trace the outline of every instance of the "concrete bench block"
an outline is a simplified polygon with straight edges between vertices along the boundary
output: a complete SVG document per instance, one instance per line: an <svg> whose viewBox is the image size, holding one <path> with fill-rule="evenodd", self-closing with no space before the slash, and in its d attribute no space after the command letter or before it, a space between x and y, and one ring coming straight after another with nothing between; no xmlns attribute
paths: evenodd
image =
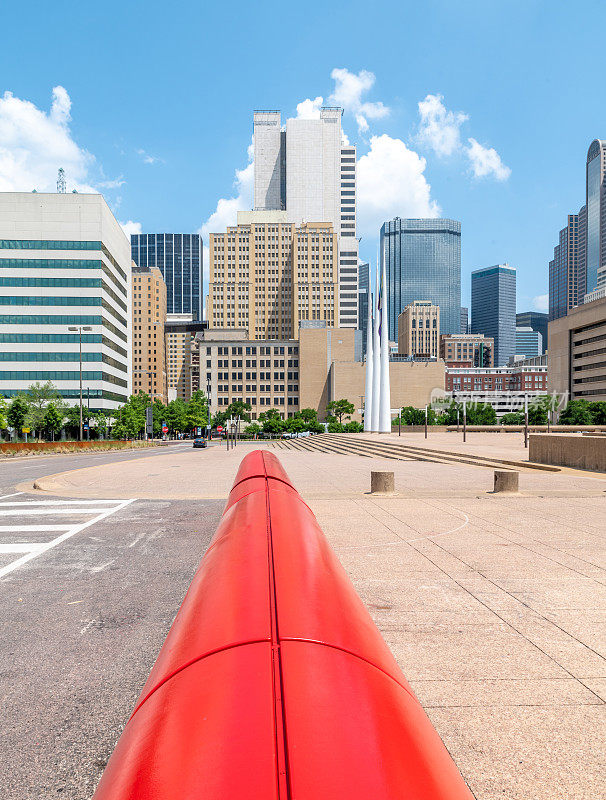
<svg viewBox="0 0 606 800"><path fill-rule="evenodd" d="M395 491L395 485L394 472L387 472L371 471L371 493L390 493Z"/></svg>
<svg viewBox="0 0 606 800"><path fill-rule="evenodd" d="M519 486L519 473L511 470L494 470L494 492L518 492Z"/></svg>

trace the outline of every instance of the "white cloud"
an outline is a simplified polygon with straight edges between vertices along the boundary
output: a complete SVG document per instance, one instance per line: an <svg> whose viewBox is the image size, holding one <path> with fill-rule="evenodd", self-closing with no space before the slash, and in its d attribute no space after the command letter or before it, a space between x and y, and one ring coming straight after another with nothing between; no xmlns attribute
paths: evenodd
<svg viewBox="0 0 606 800"><path fill-rule="evenodd" d="M119 222L125 234L129 237L133 234L142 234L142 228L141 223L130 220L126 222Z"/></svg>
<svg viewBox="0 0 606 800"><path fill-rule="evenodd" d="M418 103L419 114L421 118L417 139L421 143L430 147L440 156L449 156L461 148L460 132L460 126L469 119L467 115L461 112L452 112L446 109L443 102L443 96L438 94L434 95L428 94L424 99Z"/></svg>
<svg viewBox="0 0 606 800"><path fill-rule="evenodd" d="M310 99L308 98L297 104L296 110L297 110L297 119L320 119L320 110L323 105L323 97L318 96L314 99Z"/></svg>
<svg viewBox="0 0 606 800"><path fill-rule="evenodd" d="M18 98L7 90L0 99L0 191L56 191L57 172L60 166L65 169L69 191L75 189L81 192L96 192L91 183L90 173L95 163L94 157L85 149L79 146L72 137L69 127L71 116L71 99L63 86L55 86L52 91L52 103L49 113L36 107L32 102Z"/></svg>
<svg viewBox="0 0 606 800"><path fill-rule="evenodd" d="M504 181L508 179L511 173L511 169L502 163L501 158L495 149L486 147L480 144L473 138L468 138L469 145L465 150L467 155L470 160L471 168L474 177L479 178L492 176L499 181Z"/></svg>
<svg viewBox="0 0 606 800"><path fill-rule="evenodd" d="M541 312L548 312L549 308L549 294L543 294L533 298L532 303L534 310Z"/></svg>
<svg viewBox="0 0 606 800"><path fill-rule="evenodd" d="M357 74L351 72L345 68L334 68L331 73L331 77L335 82L335 88L328 100L328 104L342 107L345 113L351 114L355 117L360 134L368 130L368 120L384 118L390 113L390 109L381 102L374 102L362 101L362 96L372 88L376 79L374 73L363 69Z"/></svg>
<svg viewBox="0 0 606 800"><path fill-rule="evenodd" d="M370 151L358 160L358 225L362 236L376 237L382 223L396 216L407 218L439 216L440 208L436 201L431 199L431 188L425 176L426 160L413 151L400 139L395 139L384 135L370 137Z"/></svg>
<svg viewBox="0 0 606 800"><path fill-rule="evenodd" d="M463 145L460 132L461 126L470 119L464 112L452 112L445 107L443 95L429 93L418 105L420 120L419 129L415 138L417 142L430 148L439 156L444 157L460 154L465 155L469 160L472 175L476 178L493 177L499 181L508 180L512 170L504 164L496 150L482 145L474 138L468 138L468 145Z"/></svg>
<svg viewBox="0 0 606 800"><path fill-rule="evenodd" d="M157 163L164 163L162 159L158 157L150 155L143 149L139 148L136 152L142 159L145 164L151 165Z"/></svg>

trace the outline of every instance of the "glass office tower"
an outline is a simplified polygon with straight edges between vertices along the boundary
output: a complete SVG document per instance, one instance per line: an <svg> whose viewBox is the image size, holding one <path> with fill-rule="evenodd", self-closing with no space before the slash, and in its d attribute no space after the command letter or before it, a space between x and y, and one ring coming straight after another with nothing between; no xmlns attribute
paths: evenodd
<svg viewBox="0 0 606 800"><path fill-rule="evenodd" d="M540 333L542 338L542 349L540 354L544 354L547 349L548 335L548 327L549 315L546 313L531 311L518 313L516 316L516 325L518 328L523 327L528 327L535 331Z"/></svg>
<svg viewBox="0 0 606 800"><path fill-rule="evenodd" d="M483 334L494 339L494 363L496 367L505 366L509 358L516 353L516 269L504 264L473 271L471 277L471 332Z"/></svg>
<svg viewBox="0 0 606 800"><path fill-rule="evenodd" d="M194 321L202 321L202 299L203 291L202 270L203 266L202 241L200 234L157 234L131 234L131 248L132 260L140 267L158 267L162 273L167 289L167 314L191 314Z"/></svg>
<svg viewBox="0 0 606 800"><path fill-rule="evenodd" d="M364 354L366 351L366 342L367 320L370 287L369 272L369 263L362 263L358 265L358 328L362 333L362 347Z"/></svg>
<svg viewBox="0 0 606 800"><path fill-rule="evenodd" d="M458 221L447 219L396 219L384 223L381 229L381 266L385 260L388 296L389 339L397 341L398 331L397 318L406 306L418 300L428 301L440 307L440 332L446 334L460 334L461 314L461 225Z"/></svg>
<svg viewBox="0 0 606 800"><path fill-rule="evenodd" d="M585 293L589 293L606 284L606 238L604 231L606 224L606 205L604 196L606 164L606 142L596 139L590 145L587 156L586 173L586 204L587 212L586 235L586 282Z"/></svg>

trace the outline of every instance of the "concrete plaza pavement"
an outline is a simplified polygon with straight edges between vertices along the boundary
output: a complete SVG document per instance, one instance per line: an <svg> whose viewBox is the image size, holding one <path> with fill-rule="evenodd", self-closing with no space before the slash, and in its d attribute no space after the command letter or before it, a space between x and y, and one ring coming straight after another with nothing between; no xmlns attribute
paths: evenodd
<svg viewBox="0 0 606 800"><path fill-rule="evenodd" d="M606 796L606 476L588 473L521 473L519 495L492 495L492 471L480 467L272 449L312 510L477 800L593 800ZM46 490L31 496L134 497L176 502L198 497L201 518L209 509L207 502L226 498L242 456L252 447L243 443L231 452L219 447L200 451L186 450L67 472L41 481ZM397 492L392 496L369 496L370 469L395 471ZM445 440L436 434L429 446L444 449ZM494 447L491 454L498 457L495 444L478 440L476 447ZM409 434L410 443L422 444L423 434Z"/></svg>

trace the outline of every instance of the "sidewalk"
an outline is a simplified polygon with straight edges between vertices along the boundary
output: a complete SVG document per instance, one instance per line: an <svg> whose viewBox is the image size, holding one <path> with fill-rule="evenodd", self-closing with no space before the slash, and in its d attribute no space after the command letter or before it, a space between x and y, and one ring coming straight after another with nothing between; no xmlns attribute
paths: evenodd
<svg viewBox="0 0 606 800"><path fill-rule="evenodd" d="M544 473L520 475L521 495L492 495L492 470L465 465L379 459L306 452L273 450L312 510L462 773L478 800L595 800L606 795L604 755L606 751L606 480L599 477ZM258 442L231 450L186 451L65 473L44 484L54 491L73 496L200 498L226 497L241 459ZM399 494L386 498L368 495L370 469L394 471ZM520 458L519 434L474 434L495 437L501 457ZM462 452L462 443L456 434L438 434L428 445ZM469 435L467 448L489 447ZM424 434L408 434L405 442L419 444Z"/></svg>

